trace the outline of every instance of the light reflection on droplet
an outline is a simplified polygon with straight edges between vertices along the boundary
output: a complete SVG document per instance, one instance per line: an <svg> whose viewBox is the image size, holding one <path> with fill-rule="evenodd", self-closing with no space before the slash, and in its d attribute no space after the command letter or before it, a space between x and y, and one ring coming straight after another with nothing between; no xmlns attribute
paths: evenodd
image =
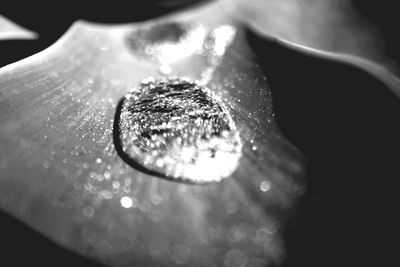
<svg viewBox="0 0 400 267"><path fill-rule="evenodd" d="M148 27L144 27L129 33L127 36L127 45L136 57L159 62L162 66L167 66L184 58L194 53L202 47L206 34L205 28L199 25L186 24L174 22L152 25Z"/></svg>
<svg viewBox="0 0 400 267"><path fill-rule="evenodd" d="M159 69L160 74L165 75L170 75L172 71L171 67L167 65L161 65Z"/></svg>
<svg viewBox="0 0 400 267"><path fill-rule="evenodd" d="M158 205L162 202L162 198L158 195L153 195L151 199L151 201L154 205Z"/></svg>
<svg viewBox="0 0 400 267"><path fill-rule="evenodd" d="M108 190L101 190L99 194L101 198L107 199L111 199L113 196L112 192Z"/></svg>
<svg viewBox="0 0 400 267"><path fill-rule="evenodd" d="M118 189L120 187L120 183L117 181L113 181L112 186L113 188Z"/></svg>
<svg viewBox="0 0 400 267"><path fill-rule="evenodd" d="M214 30L212 33L212 39L214 43L213 42L212 49L213 53L217 56L221 56L224 54L227 47L232 41L236 33L236 29L233 27L229 25L222 25Z"/></svg>
<svg viewBox="0 0 400 267"><path fill-rule="evenodd" d="M260 187L261 191L266 192L270 190L271 184L269 181L262 181Z"/></svg>
<svg viewBox="0 0 400 267"><path fill-rule="evenodd" d="M121 198L120 202L122 207L127 208L131 208L133 206L133 202L131 198L127 196L125 196Z"/></svg>
<svg viewBox="0 0 400 267"><path fill-rule="evenodd" d="M109 171L105 171L107 172L104 172L104 177L107 181L108 180L111 178L111 173Z"/></svg>
<svg viewBox="0 0 400 267"><path fill-rule="evenodd" d="M50 162L47 160L45 160L43 164L43 166L46 170L47 169L50 167Z"/></svg>

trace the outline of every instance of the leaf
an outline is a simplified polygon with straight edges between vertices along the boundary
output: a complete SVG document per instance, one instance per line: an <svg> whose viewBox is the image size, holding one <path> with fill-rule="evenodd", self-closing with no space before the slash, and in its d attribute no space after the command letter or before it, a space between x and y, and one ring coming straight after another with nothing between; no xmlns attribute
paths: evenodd
<svg viewBox="0 0 400 267"><path fill-rule="evenodd" d="M398 68L382 53L381 48L384 39L378 31L352 8L350 1L333 1L325 0L321 1L309 0L283 0L279 1L269 0L241 0L237 1L225 0L222 5L225 10L242 21L265 38L276 40L281 44L295 50L315 56L341 62L345 62L360 68L377 77L398 95L400 94L400 81L398 77Z"/></svg>
<svg viewBox="0 0 400 267"><path fill-rule="evenodd" d="M19 39L35 39L37 38L37 34L18 25L4 17L4 16L0 15L0 40Z"/></svg>
<svg viewBox="0 0 400 267"><path fill-rule="evenodd" d="M281 230L305 187L300 178L303 172L303 159L299 152L282 137L275 123L269 88L260 68L252 61L253 57L246 44L242 27L222 9L217 3L147 22L114 26L101 25L81 21L74 24L62 38L46 50L16 63L3 67L0 71L0 207L58 244L81 254L112 266L169 266L179 264L190 266L241 266L272 265L282 261L284 254ZM237 127L242 144L241 156L234 172L221 182L204 185L192 185L172 182L134 168L119 156L115 148L114 123L119 101L133 88L149 77L163 77L166 73L189 79L209 88L223 102ZM181 43L179 31L174 41L176 25L190 31L197 29L193 40L200 40L202 45L192 51L185 46L186 38ZM159 27L169 34L159 35Z"/></svg>

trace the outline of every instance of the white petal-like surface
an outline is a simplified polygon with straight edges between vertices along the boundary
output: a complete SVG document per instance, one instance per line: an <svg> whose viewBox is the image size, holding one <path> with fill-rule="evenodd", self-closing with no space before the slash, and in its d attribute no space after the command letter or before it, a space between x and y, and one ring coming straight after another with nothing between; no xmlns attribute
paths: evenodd
<svg viewBox="0 0 400 267"><path fill-rule="evenodd" d="M37 38L37 34L36 33L24 28L21 26L11 21L0 14L0 40L19 39L33 39Z"/></svg>
<svg viewBox="0 0 400 267"><path fill-rule="evenodd" d="M350 1L342 0L336 1L322 0L318 1L310 0L283 0L279 1L269 0L223 0L225 10L240 19L260 35L266 38L271 38L292 49L315 56L348 63L364 70L377 77L398 95L400 95L400 81L398 77L398 66L394 65L384 54L381 47L385 40L376 28L352 8Z"/></svg>
<svg viewBox="0 0 400 267"><path fill-rule="evenodd" d="M172 20L176 23L201 24L209 35L217 27L235 24L217 4L141 24L109 26L78 22L54 45L40 53L0 69L0 207L62 246L112 266L256 266L279 263L285 253L280 228L304 189L299 180L303 171L302 158L296 149L281 136L274 121L270 93L261 69L253 62L239 25L234 39L226 43L226 49L216 48L218 58L204 58L204 54L196 52L168 66L172 75L205 82L227 107L237 128L243 145L241 158L235 171L222 182L203 185L191 185L168 181L133 168L122 159L115 150L113 128L117 105L124 96L144 79L163 75L159 63L135 56L126 37L135 31Z"/></svg>

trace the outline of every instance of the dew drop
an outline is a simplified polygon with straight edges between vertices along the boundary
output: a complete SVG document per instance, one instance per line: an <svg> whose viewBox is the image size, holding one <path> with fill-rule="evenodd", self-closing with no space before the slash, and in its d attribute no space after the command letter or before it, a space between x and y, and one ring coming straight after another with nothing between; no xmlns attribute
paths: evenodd
<svg viewBox="0 0 400 267"><path fill-rule="evenodd" d="M133 205L133 201L130 197L126 196L125 196L121 198L120 202L122 207L127 208L131 208Z"/></svg>
<svg viewBox="0 0 400 267"><path fill-rule="evenodd" d="M45 160L43 164L43 166L46 170L47 169L50 167L50 162L47 160Z"/></svg>
<svg viewBox="0 0 400 267"><path fill-rule="evenodd" d="M266 192L270 190L271 184L269 181L262 181L260 187L261 191Z"/></svg>
<svg viewBox="0 0 400 267"><path fill-rule="evenodd" d="M178 79L168 78L144 83L130 92L121 102L117 111L114 129L114 133L117 137L115 144L120 156L130 165L139 170L173 180L194 183L202 183L219 181L231 175L236 168L240 159L242 146L237 128L226 108L222 103L210 90L195 83Z"/></svg>
<svg viewBox="0 0 400 267"><path fill-rule="evenodd" d="M114 181L112 184L112 187L116 189L118 189L120 187L120 183L118 181Z"/></svg>
<svg viewBox="0 0 400 267"><path fill-rule="evenodd" d="M151 202L155 205L159 205L162 201L162 198L158 195L153 195L151 198Z"/></svg>
<svg viewBox="0 0 400 267"><path fill-rule="evenodd" d="M165 75L170 75L172 71L171 67L167 65L161 65L159 68L159 70L160 74Z"/></svg>
<svg viewBox="0 0 400 267"><path fill-rule="evenodd" d="M99 196L102 198L107 199L111 199L113 196L112 192L108 190L103 190L99 192Z"/></svg>
<svg viewBox="0 0 400 267"><path fill-rule="evenodd" d="M107 181L108 180L111 178L111 173L109 171L105 171L107 172L104 172L104 177Z"/></svg>
<svg viewBox="0 0 400 267"><path fill-rule="evenodd" d="M93 217L95 212L93 208L94 207L89 206L85 206L82 211L83 214L87 217Z"/></svg>

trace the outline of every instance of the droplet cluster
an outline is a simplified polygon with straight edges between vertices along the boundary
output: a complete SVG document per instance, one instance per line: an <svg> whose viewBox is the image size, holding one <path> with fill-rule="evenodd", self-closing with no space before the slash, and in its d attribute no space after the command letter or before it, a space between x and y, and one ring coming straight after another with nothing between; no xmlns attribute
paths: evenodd
<svg viewBox="0 0 400 267"><path fill-rule="evenodd" d="M118 126L118 132L123 153L131 160L148 170L156 172L164 177L179 179L188 182L200 183L218 181L230 175L236 169L241 153L241 143L238 131L230 115L222 103L210 90L195 83L175 78L169 78L156 81L145 81L138 87L133 89L122 101Z"/></svg>

